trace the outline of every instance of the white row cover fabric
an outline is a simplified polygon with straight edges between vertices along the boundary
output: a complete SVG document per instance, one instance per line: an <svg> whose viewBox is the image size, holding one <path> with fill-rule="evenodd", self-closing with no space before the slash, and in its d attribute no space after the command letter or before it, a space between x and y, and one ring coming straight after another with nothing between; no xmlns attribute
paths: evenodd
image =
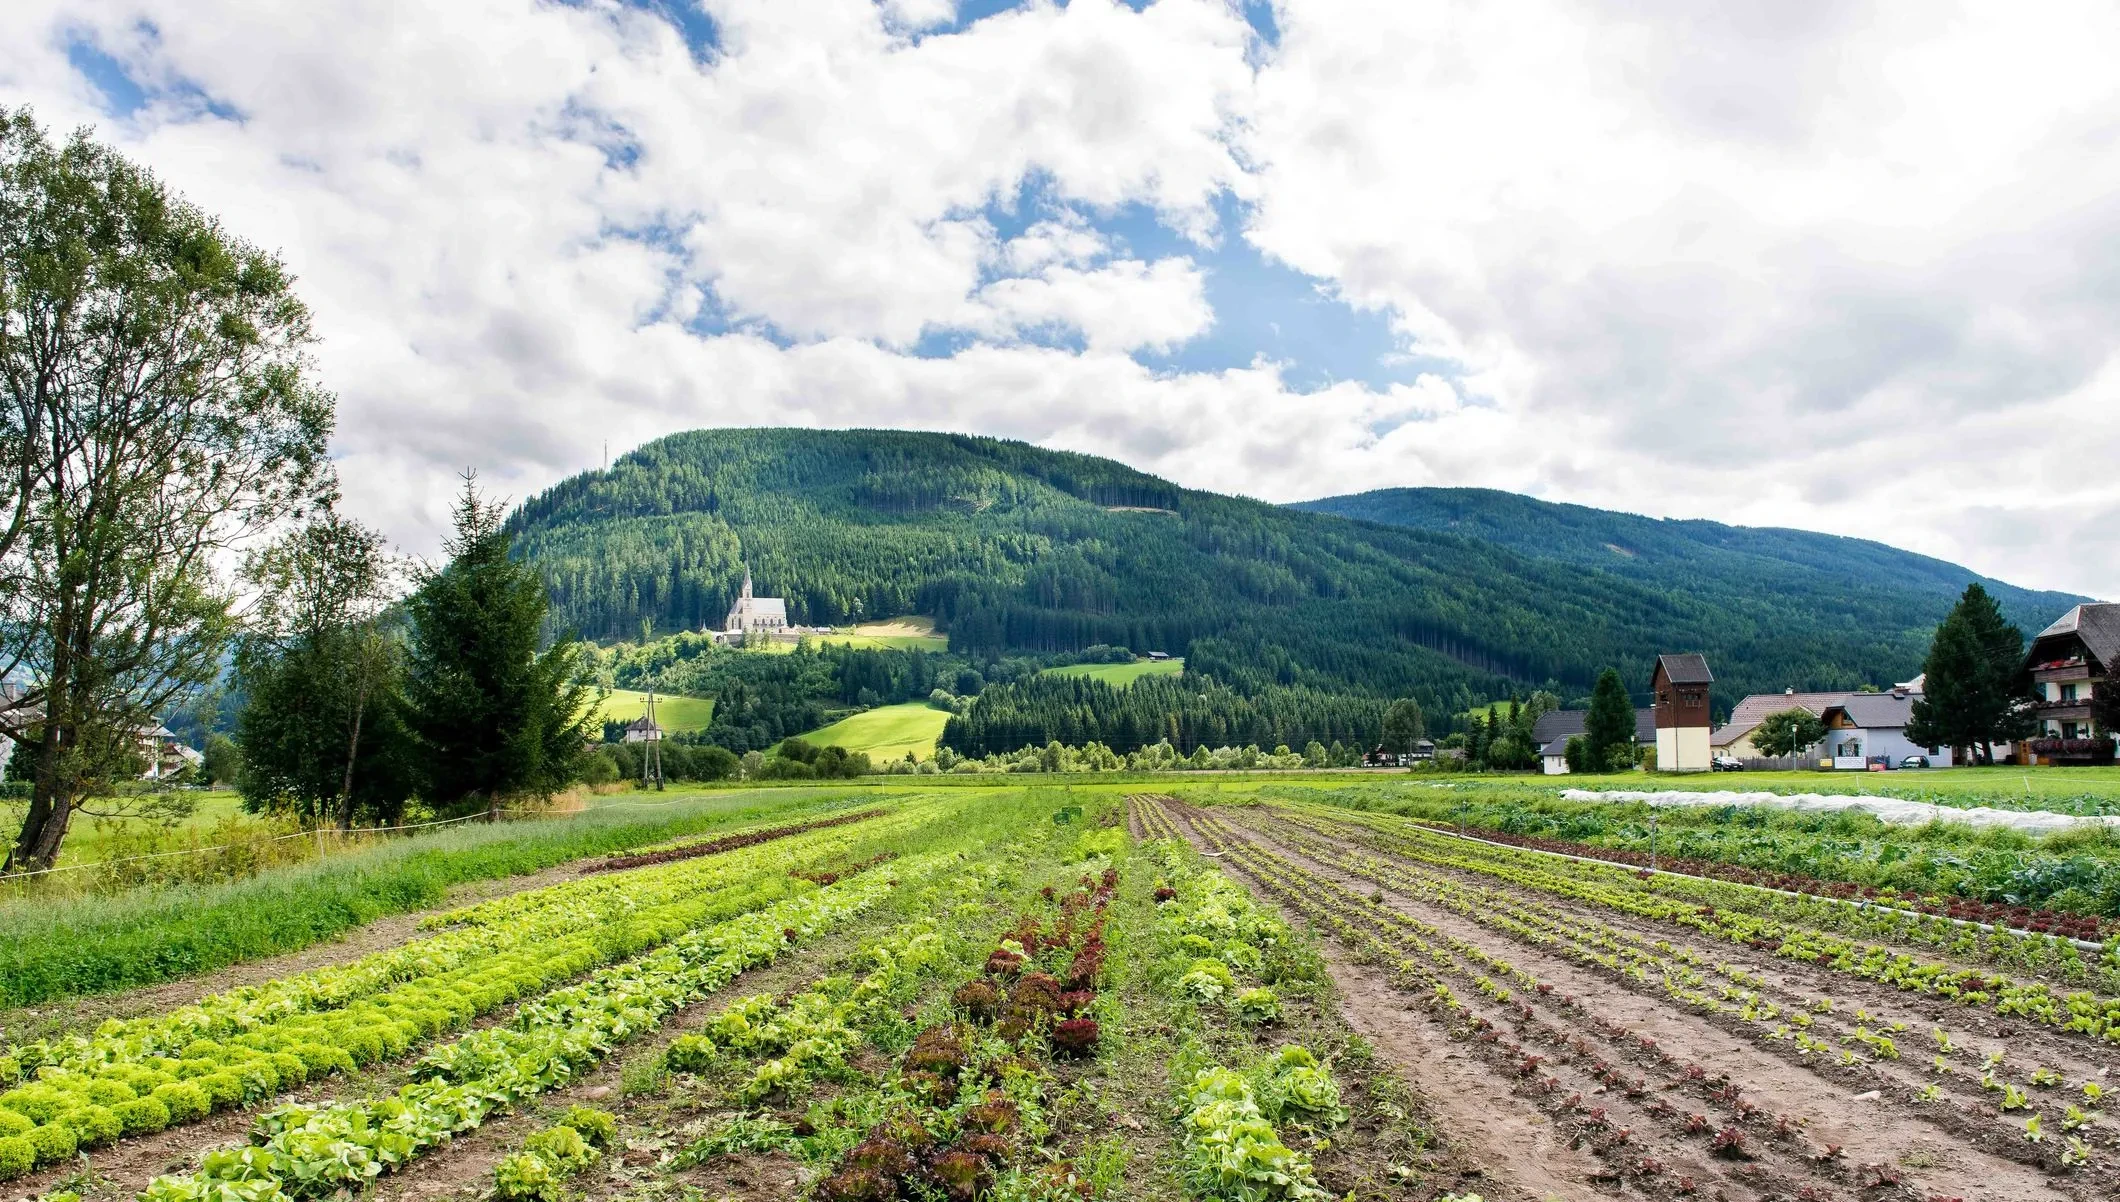
<svg viewBox="0 0 2120 1202"><path fill-rule="evenodd" d="M2014 811L1982 807L1957 807L1878 796L1807 793L1784 794L1762 791L1681 791L1596 790L1573 788L1561 791L1564 800L1594 802L1644 802L1653 806L1760 806L1810 812L1864 811L1887 823L1917 825L1939 820L1978 826L2010 826L2030 834L2048 834L2084 824L2120 825L2120 816L2080 816L2041 810Z"/></svg>

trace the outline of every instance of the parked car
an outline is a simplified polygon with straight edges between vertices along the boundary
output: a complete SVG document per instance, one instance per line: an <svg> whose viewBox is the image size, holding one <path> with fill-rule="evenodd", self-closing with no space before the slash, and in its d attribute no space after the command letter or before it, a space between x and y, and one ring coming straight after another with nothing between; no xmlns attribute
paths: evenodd
<svg viewBox="0 0 2120 1202"><path fill-rule="evenodd" d="M1714 756L1711 762L1713 771L1744 771L1744 765L1742 761L1734 757L1726 755Z"/></svg>
<svg viewBox="0 0 2120 1202"><path fill-rule="evenodd" d="M1921 755L1909 755L1902 759L1899 766L1903 769L1924 769L1932 766L1928 757Z"/></svg>

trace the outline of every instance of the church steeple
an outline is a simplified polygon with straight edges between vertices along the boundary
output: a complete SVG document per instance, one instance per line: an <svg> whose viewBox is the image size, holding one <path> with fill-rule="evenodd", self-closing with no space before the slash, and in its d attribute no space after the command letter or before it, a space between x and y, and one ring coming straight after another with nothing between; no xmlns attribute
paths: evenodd
<svg viewBox="0 0 2120 1202"><path fill-rule="evenodd" d="M750 570L747 561L744 566L744 573L740 593L740 599L748 601L753 598L753 584Z"/></svg>

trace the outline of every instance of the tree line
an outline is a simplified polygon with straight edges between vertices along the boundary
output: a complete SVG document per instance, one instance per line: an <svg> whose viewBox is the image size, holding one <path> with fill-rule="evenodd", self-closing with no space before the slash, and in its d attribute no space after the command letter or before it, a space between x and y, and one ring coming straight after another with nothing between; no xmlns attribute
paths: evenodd
<svg viewBox="0 0 2120 1202"><path fill-rule="evenodd" d="M9 774L28 789L23 823L6 854L8 871L47 868L59 855L76 814L122 815L149 803L128 786L159 763L158 719L218 685L232 656L245 703L240 721L245 798L343 822L391 817L413 792L433 807L489 804L569 779L585 749L571 646L544 646L545 588L537 573L511 557L501 512L467 484L446 566L418 572L413 593L396 604L382 539L336 514L337 481L327 454L337 403L314 377L312 319L283 264L84 132L54 141L27 111L0 109L0 683L0 733L15 744Z"/></svg>
<svg viewBox="0 0 2120 1202"><path fill-rule="evenodd" d="M1043 674L1010 684L989 686L966 712L949 719L940 742L960 756L976 758L1054 743L1077 746L1096 743L1122 755L1164 741L1188 755L1199 747L1301 747L1311 742L1370 747L1379 739L1388 702L1378 698L1324 693L1303 687L1267 688L1248 696L1189 669L1183 676L1147 676L1121 687L1083 676Z"/></svg>

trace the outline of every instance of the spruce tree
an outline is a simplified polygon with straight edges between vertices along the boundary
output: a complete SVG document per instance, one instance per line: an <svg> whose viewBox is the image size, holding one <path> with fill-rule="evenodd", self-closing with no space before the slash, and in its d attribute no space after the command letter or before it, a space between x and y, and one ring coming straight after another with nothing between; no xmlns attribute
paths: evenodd
<svg viewBox="0 0 2120 1202"><path fill-rule="evenodd" d="M1950 747L1958 763L1976 755L1983 763L1992 761L1991 744L2029 736L2036 724L2024 704L2031 697L2023 663L2023 633L2005 621L1994 601L1977 582L1968 586L1957 605L1939 627L1924 665L1924 695L1914 701L1905 736L1917 745Z"/></svg>
<svg viewBox="0 0 2120 1202"><path fill-rule="evenodd" d="M1616 669L1607 667L1596 682L1585 721L1585 739L1591 770L1595 772L1613 771L1632 766L1632 750L1636 734L1636 714L1621 677Z"/></svg>
<svg viewBox="0 0 2120 1202"><path fill-rule="evenodd" d="M510 537L502 527L500 506L486 502L476 490L475 476L467 472L445 567L429 575L406 605L410 631L405 687L410 727L426 757L423 794L430 804L445 808L480 799L495 816L503 799L548 795L574 780L593 731L588 687L577 682L578 645L566 639L539 650L548 601L545 585L534 567L510 558Z"/></svg>

